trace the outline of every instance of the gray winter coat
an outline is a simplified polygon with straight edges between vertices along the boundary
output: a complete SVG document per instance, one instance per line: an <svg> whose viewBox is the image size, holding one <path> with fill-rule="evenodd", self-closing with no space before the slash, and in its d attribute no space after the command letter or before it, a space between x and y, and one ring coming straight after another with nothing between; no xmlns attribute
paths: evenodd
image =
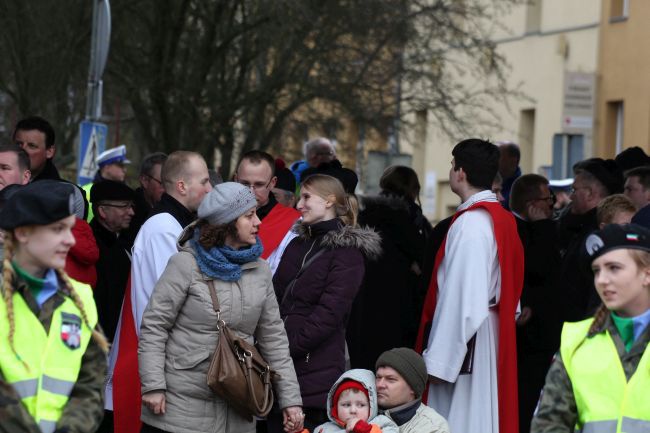
<svg viewBox="0 0 650 433"><path fill-rule="evenodd" d="M323 424L315 429L314 433L345 433L345 426L341 426L332 416L333 397L339 385L346 380L353 380L363 385L368 392L370 411L369 417L366 423L377 425L382 431L382 433L398 433L398 426L386 416L378 414L378 410L377 393L375 383L375 376L373 372L363 369L354 369L346 372L340 377L332 387L327 398L327 411L330 422Z"/></svg>
<svg viewBox="0 0 650 433"><path fill-rule="evenodd" d="M218 339L216 314L213 309L206 276L199 270L193 250L187 241L192 233L193 225L189 225L179 238L179 253L173 255L155 287L143 316L139 346L139 370L143 394L155 390L164 390L166 398L166 414L156 415L143 405L141 418L143 422L166 431L177 433L230 433L255 432L255 422L249 422L237 414L227 403L212 392L206 382L207 370ZM255 340L263 357L279 375L273 382L277 400L281 408L302 405L298 383L289 351L287 338L271 281L272 276L267 262L259 260L243 265L240 281L232 282L213 280L221 308L221 317L234 332L252 344Z"/></svg>

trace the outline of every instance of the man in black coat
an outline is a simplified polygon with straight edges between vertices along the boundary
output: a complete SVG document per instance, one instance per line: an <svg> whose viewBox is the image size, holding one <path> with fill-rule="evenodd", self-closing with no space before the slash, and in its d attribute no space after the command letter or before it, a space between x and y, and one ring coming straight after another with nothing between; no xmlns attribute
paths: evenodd
<svg viewBox="0 0 650 433"><path fill-rule="evenodd" d="M548 179L536 174L527 174L518 178L513 184L510 199L510 208L516 217L518 232L523 245L525 258L524 283L520 304L521 314L517 321L517 350L520 433L527 433L530 428L530 423L553 356L558 349L562 321L559 312L562 299L556 287L560 269L560 259L555 222L551 219L553 212L554 197L550 192Z"/></svg>
<svg viewBox="0 0 650 433"><path fill-rule="evenodd" d="M99 321L109 341L113 340L119 317L127 280L130 272L132 239L125 235L134 214L133 205L135 194L133 190L124 183L110 180L103 180L93 185L90 194L95 218L90 222L100 253L100 257L96 264L97 276L97 283L94 294L98 312Z"/></svg>
<svg viewBox="0 0 650 433"><path fill-rule="evenodd" d="M598 229L596 214L596 209L599 202L609 195L623 192L623 177L614 160L604 160L600 158L591 158L573 165L574 179L571 197L572 201L558 222L560 252L562 259L561 274L559 282L565 302L564 321L578 321L591 316L599 304L600 300L593 285L593 277L588 269L584 265L582 254L586 237L592 232Z"/></svg>

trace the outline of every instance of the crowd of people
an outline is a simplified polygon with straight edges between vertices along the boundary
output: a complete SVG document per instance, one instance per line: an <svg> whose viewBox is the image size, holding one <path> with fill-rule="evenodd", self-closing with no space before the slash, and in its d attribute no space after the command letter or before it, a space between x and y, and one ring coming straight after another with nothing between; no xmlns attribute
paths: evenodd
<svg viewBox="0 0 650 433"><path fill-rule="evenodd" d="M228 182L210 168L200 154L190 151L149 154L141 162L136 190L127 183L128 149L122 145L97 155L97 173L92 183L80 186L61 178L53 160L56 150L54 129L44 118L30 117L17 122L10 143L0 143L0 252L2 256L0 322L0 432L179 432L530 433L589 431L644 432L650 428L650 351L650 158L639 148L626 149L613 160L590 158L574 164L572 179L552 179L520 170L520 148L514 143L467 139L453 146L448 184L461 203L453 215L432 226L419 207L420 183L409 166L389 166L381 177L378 196L356 195L358 176L337 159L335 143L321 137L305 143L303 160L289 165L259 149L243 153ZM208 385L207 374L225 328L254 347L269 366L275 404L265 416L253 417Z"/></svg>

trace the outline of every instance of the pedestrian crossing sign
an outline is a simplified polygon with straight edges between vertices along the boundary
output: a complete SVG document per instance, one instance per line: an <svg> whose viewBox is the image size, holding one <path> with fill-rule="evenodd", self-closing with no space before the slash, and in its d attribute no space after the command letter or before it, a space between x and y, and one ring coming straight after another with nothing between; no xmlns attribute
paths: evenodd
<svg viewBox="0 0 650 433"><path fill-rule="evenodd" d="M82 186L93 181L95 175L98 169L96 161L98 155L105 150L108 127L103 123L84 121L80 123L80 138L78 168L78 184Z"/></svg>

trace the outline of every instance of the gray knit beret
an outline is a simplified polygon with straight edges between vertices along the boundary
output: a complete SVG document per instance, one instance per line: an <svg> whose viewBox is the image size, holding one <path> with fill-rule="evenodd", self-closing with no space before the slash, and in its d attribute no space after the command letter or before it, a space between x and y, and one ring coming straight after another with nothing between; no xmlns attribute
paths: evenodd
<svg viewBox="0 0 650 433"><path fill-rule="evenodd" d="M255 196L250 189L241 184L233 182L226 182L217 185L204 197L198 209L198 218L205 219L211 224L216 225L226 224L236 219L252 208L256 207L257 203Z"/></svg>
<svg viewBox="0 0 650 433"><path fill-rule="evenodd" d="M386 351L380 355L376 362L376 370L380 367L391 367L399 373L409 385L414 392L417 398L421 397L424 391L428 379L428 375L425 363L421 355L409 348L403 347L396 348Z"/></svg>

